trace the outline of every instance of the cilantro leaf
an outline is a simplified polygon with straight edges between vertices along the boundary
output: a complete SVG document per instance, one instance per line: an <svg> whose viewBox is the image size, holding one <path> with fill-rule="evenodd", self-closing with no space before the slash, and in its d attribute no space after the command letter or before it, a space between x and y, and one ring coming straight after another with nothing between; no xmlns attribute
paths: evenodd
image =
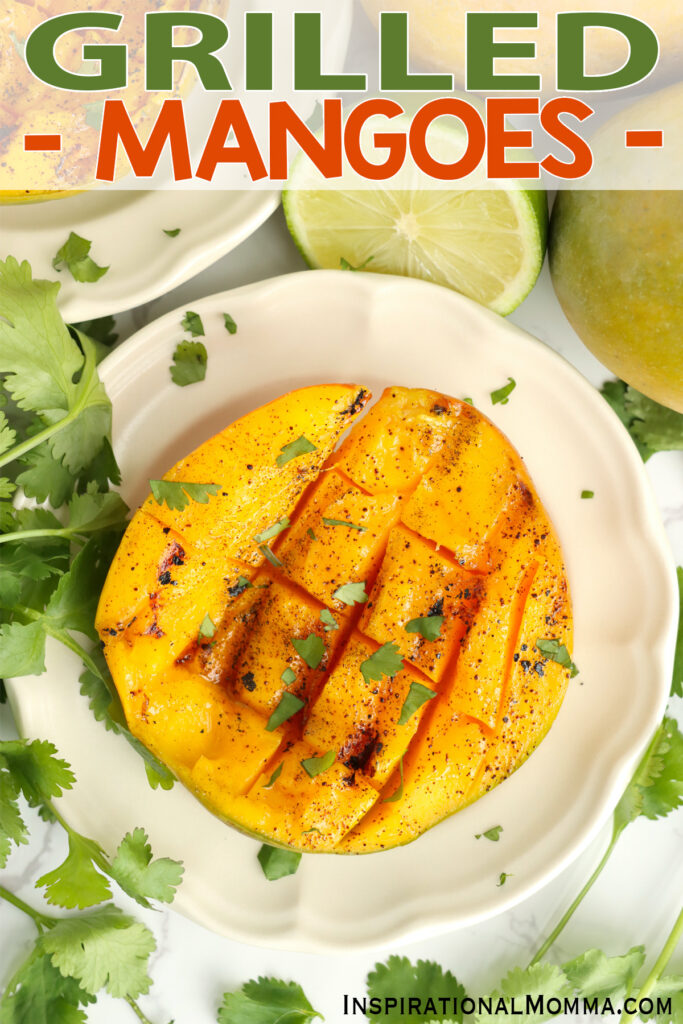
<svg viewBox="0 0 683 1024"><path fill-rule="evenodd" d="M683 697L683 567L677 567L677 575L679 591L679 621L675 653L671 692L671 696L676 696Z"/></svg>
<svg viewBox="0 0 683 1024"><path fill-rule="evenodd" d="M368 686L371 681L380 681L383 675L392 677L404 668L398 646L392 642L387 642L361 663L360 670Z"/></svg>
<svg viewBox="0 0 683 1024"><path fill-rule="evenodd" d="M333 594L333 598L338 600L347 605L351 606L356 603L363 603L367 601L368 597L365 591L365 582L354 582L344 584L337 589Z"/></svg>
<svg viewBox="0 0 683 1024"><path fill-rule="evenodd" d="M324 626L326 632L338 630L339 626L329 609L325 608L320 613L320 619Z"/></svg>
<svg viewBox="0 0 683 1024"><path fill-rule="evenodd" d="M149 480L152 495L157 504L161 505L166 504L170 510L183 510L193 501L204 504L208 503L210 497L220 492L220 485L211 483L194 483L164 480Z"/></svg>
<svg viewBox="0 0 683 1024"><path fill-rule="evenodd" d="M194 337L201 336L205 336L205 330L200 315L192 311L187 311L181 322L181 326Z"/></svg>
<svg viewBox="0 0 683 1024"><path fill-rule="evenodd" d="M376 999L382 1006L389 999L397 999L399 1004L396 1008L390 1003L386 1012L380 1015L368 1014L371 1024L404 1024L405 1014L400 1011L400 997L414 997L424 1004L429 1000L438 1005L441 999L447 1000L449 1005L458 1005L457 1021L462 1022L461 1003L466 997L466 991L453 974L434 962L421 960L414 964L405 957L391 955L385 963L377 963L367 979L367 991L370 999ZM426 1024L434 1019L434 1013L422 1015L410 1013L411 1024Z"/></svg>
<svg viewBox="0 0 683 1024"><path fill-rule="evenodd" d="M19 791L3 757L0 752L0 868L4 868L10 853L12 845L22 845L28 843L28 831L19 809L18 802Z"/></svg>
<svg viewBox="0 0 683 1024"><path fill-rule="evenodd" d="M653 820L665 816L683 804L683 736L674 719L665 718L656 733L619 802L614 813L615 828L619 833L631 822L641 815Z"/></svg>
<svg viewBox="0 0 683 1024"><path fill-rule="evenodd" d="M340 269L355 272L361 271L373 260L373 256L371 254L363 263L357 266L351 264L344 256L340 257Z"/></svg>
<svg viewBox="0 0 683 1024"><path fill-rule="evenodd" d="M88 465L99 451L111 428L111 405L97 374L95 353L91 342L85 338L81 349L71 336L58 310L56 300L59 283L32 280L30 265L8 257L6 261L0 261L0 368L4 387L20 410L37 412L40 416L36 447L43 432L50 431L49 442L54 458L74 473Z"/></svg>
<svg viewBox="0 0 683 1024"><path fill-rule="evenodd" d="M207 612L199 627L198 636L199 640L211 639L214 636L216 631L216 627Z"/></svg>
<svg viewBox="0 0 683 1024"><path fill-rule="evenodd" d="M399 785L392 795L386 798L381 802L385 803L390 803L397 802L402 799L404 788L404 760L401 756L399 764L400 780Z"/></svg>
<svg viewBox="0 0 683 1024"><path fill-rule="evenodd" d="M591 490L582 490L580 497L584 500L589 499L593 499L595 492Z"/></svg>
<svg viewBox="0 0 683 1024"><path fill-rule="evenodd" d="M336 753L333 749L318 757L313 757L301 760L301 764L308 775L312 778L328 770L335 763L336 757Z"/></svg>
<svg viewBox="0 0 683 1024"><path fill-rule="evenodd" d="M599 949L590 949L561 967L572 986L585 998L596 997L602 1001L608 997L616 1001L624 998L631 990L634 982L645 960L645 950L642 945L630 949L628 953L622 956L608 957Z"/></svg>
<svg viewBox="0 0 683 1024"><path fill-rule="evenodd" d="M208 357L205 345L201 342L183 340L177 346L173 355L173 364L170 368L171 378L176 385L184 387L204 380L206 376Z"/></svg>
<svg viewBox="0 0 683 1024"><path fill-rule="evenodd" d="M75 781L75 777L66 761L55 756L57 752L56 747L48 741L11 740L0 742L0 757L10 773L17 789L23 795L30 807L37 807L54 798L60 797L65 790L71 789Z"/></svg>
<svg viewBox="0 0 683 1024"><path fill-rule="evenodd" d="M229 334L233 335L237 333L238 328L236 323L234 319L228 313L223 313L224 321L224 325Z"/></svg>
<svg viewBox="0 0 683 1024"><path fill-rule="evenodd" d="M301 860L302 854L298 852L274 847L264 844L258 851L257 857L266 878L271 881L275 881L293 874L297 871Z"/></svg>
<svg viewBox="0 0 683 1024"><path fill-rule="evenodd" d="M96 282L108 271L109 267L102 267L95 263L89 255L92 242L71 231L67 240L58 251L52 262L53 268L59 272L64 268L68 269L74 279L79 282L84 283Z"/></svg>
<svg viewBox="0 0 683 1024"><path fill-rule="evenodd" d="M70 324L69 326L81 334L87 335L91 340L108 348L114 345L119 337L115 330L116 325L114 316L110 315L100 317L87 321Z"/></svg>
<svg viewBox="0 0 683 1024"><path fill-rule="evenodd" d="M309 527L306 532L310 539L317 542L317 538L313 530Z"/></svg>
<svg viewBox="0 0 683 1024"><path fill-rule="evenodd" d="M15 621L0 626L0 676L7 677L42 674L45 670L45 635L41 622L32 622L25 624Z"/></svg>
<svg viewBox="0 0 683 1024"><path fill-rule="evenodd" d="M165 857L152 860L152 852L147 835L142 828L135 828L132 833L127 833L120 844L111 865L111 876L125 892L145 908L150 908L152 899L171 904L182 878L184 868L181 862Z"/></svg>
<svg viewBox="0 0 683 1024"><path fill-rule="evenodd" d="M172 229L162 229L164 234L165 234L169 237L176 238L180 233L182 228L176 228Z"/></svg>
<svg viewBox="0 0 683 1024"><path fill-rule="evenodd" d="M254 540L259 544L263 543L277 536L283 531L290 526L290 518L286 516L260 533L255 536Z"/></svg>
<svg viewBox="0 0 683 1024"><path fill-rule="evenodd" d="M303 454L307 454L317 451L317 447L311 443L303 434L299 438L281 447L281 451L276 460L276 465L281 468L293 459Z"/></svg>
<svg viewBox="0 0 683 1024"><path fill-rule="evenodd" d="M264 544L259 545L259 549L268 562L275 567L281 567L283 563L281 561L270 548L267 544Z"/></svg>
<svg viewBox="0 0 683 1024"><path fill-rule="evenodd" d="M61 919L39 939L39 946L51 956L52 963L65 975L76 979L85 991L94 996L102 987L112 996L134 998L147 992L151 984L147 971L148 958L155 948L155 939L147 928L112 905L108 905L86 915Z"/></svg>
<svg viewBox="0 0 683 1024"><path fill-rule="evenodd" d="M506 882L508 878L513 876L509 873L505 872L500 872L499 879L497 883L497 887L502 887Z"/></svg>
<svg viewBox="0 0 683 1024"><path fill-rule="evenodd" d="M629 433L651 454L662 451L683 450L683 414L660 404L627 384L625 400L626 408L630 418Z"/></svg>
<svg viewBox="0 0 683 1024"><path fill-rule="evenodd" d="M284 692L277 706L270 716L266 725L266 730L271 732L290 719L303 707L305 702L291 693Z"/></svg>
<svg viewBox="0 0 683 1024"><path fill-rule="evenodd" d="M282 673L280 678L286 685L290 685L295 681L296 677L296 673L288 666Z"/></svg>
<svg viewBox="0 0 683 1024"><path fill-rule="evenodd" d="M500 388L495 390L490 393L492 404L502 404L504 405L508 403L510 394L512 393L516 386L516 382L512 377L508 377L508 383Z"/></svg>
<svg viewBox="0 0 683 1024"><path fill-rule="evenodd" d="M272 788L275 783L281 774L283 769L283 762L281 762L275 769L269 779L265 784L264 782L263 788L268 789Z"/></svg>
<svg viewBox="0 0 683 1024"><path fill-rule="evenodd" d="M52 963L49 955L33 950L12 978L11 989L5 991L0 1002L0 1020L5 1024L85 1024L86 1017L80 1006L95 1002L95 998L83 989L75 979L63 976Z"/></svg>
<svg viewBox="0 0 683 1024"><path fill-rule="evenodd" d="M572 660L567 647L556 639L550 638L539 638L536 642L535 646L544 657L570 670L570 678L575 677L578 673L578 669Z"/></svg>
<svg viewBox="0 0 683 1024"><path fill-rule="evenodd" d="M21 459L21 464L27 467L16 476L16 483L23 488L27 497L34 498L41 502L49 500L53 507L57 508L66 503L74 490L76 478L61 461L54 458L49 442L38 446Z"/></svg>
<svg viewBox="0 0 683 1024"><path fill-rule="evenodd" d="M572 996L572 988L560 966L541 962L525 969L515 968L509 971L500 984L500 989L491 995L494 1009L499 998L504 998L509 1013L514 999L524 1003L528 996L535 1001L542 995L546 1003L553 998L561 999ZM475 1016L475 1024L494 1024L500 1019L496 1013L483 1013ZM536 1024L548 1018L550 1014L535 1014L529 1013L524 1016L524 1024Z"/></svg>
<svg viewBox="0 0 683 1024"><path fill-rule="evenodd" d="M479 834L475 834L475 839L485 838L494 842L498 842L503 831L503 826L497 825Z"/></svg>
<svg viewBox="0 0 683 1024"><path fill-rule="evenodd" d="M434 641L438 639L444 622L444 615L427 615L429 616L414 618L407 622L404 628L406 633L419 633L422 637L428 641Z"/></svg>
<svg viewBox="0 0 683 1024"><path fill-rule="evenodd" d="M4 412L0 412L0 454L3 454L11 448L16 441L16 432L9 422Z"/></svg>
<svg viewBox="0 0 683 1024"><path fill-rule="evenodd" d="M405 725L420 707L428 701L433 699L438 695L434 691L420 683L416 682L412 682L402 707L398 721L398 725Z"/></svg>
<svg viewBox="0 0 683 1024"><path fill-rule="evenodd" d="M68 836L68 853L66 859L56 868L40 877L36 882L37 887L46 887L45 898L48 903L70 909L76 908L83 909L103 902L111 896L110 883L96 867L94 862L98 860L101 865L105 863L103 851L96 842L70 830Z"/></svg>
<svg viewBox="0 0 683 1024"><path fill-rule="evenodd" d="M660 404L644 395L619 379L606 382L599 391L610 405L628 431L643 460L647 461L657 451L678 450L683 449L683 415Z"/></svg>
<svg viewBox="0 0 683 1024"><path fill-rule="evenodd" d="M361 532L367 532L367 527L361 526L345 520L341 520L323 517L322 520L323 524L327 526L342 526Z"/></svg>
<svg viewBox="0 0 683 1024"><path fill-rule="evenodd" d="M318 668L325 654L325 645L321 638L314 633L310 633L306 638L291 638L292 645L309 668L314 669Z"/></svg>
<svg viewBox="0 0 683 1024"><path fill-rule="evenodd" d="M249 981L238 991L224 994L222 1004L218 1012L218 1024L280 1024L306 1024L321 1015L311 1006L300 985L269 978L259 977L257 981Z"/></svg>

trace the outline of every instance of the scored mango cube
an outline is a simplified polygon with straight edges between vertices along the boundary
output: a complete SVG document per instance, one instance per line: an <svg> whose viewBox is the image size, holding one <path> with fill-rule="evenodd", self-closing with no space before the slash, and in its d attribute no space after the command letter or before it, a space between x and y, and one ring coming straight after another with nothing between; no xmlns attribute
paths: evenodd
<svg viewBox="0 0 683 1024"><path fill-rule="evenodd" d="M514 452L496 428L482 416L468 407L460 416L457 431L449 435L402 511L402 522L416 532L449 550L461 565L474 571L488 571L491 567L487 542L503 509L516 490L520 467L515 465Z"/></svg>
<svg viewBox="0 0 683 1024"><path fill-rule="evenodd" d="M232 689L238 699L266 716L274 711L284 693L288 692L305 701L322 685L324 675L336 648L346 632L342 629L326 632L320 616L323 606L301 594L293 591L286 584L260 574L255 580L255 590L264 585L239 649L231 664ZM295 678L290 684L282 679L283 673L289 676L293 671ZM293 641L297 641L306 658L300 654Z"/></svg>
<svg viewBox="0 0 683 1024"><path fill-rule="evenodd" d="M330 843L335 844L361 820L378 798L378 791L361 777L356 775L337 760L323 772L311 776L303 764L316 756L316 751L303 741L290 746L276 763L283 766L272 785L267 786L272 776L265 773L255 782L249 794L257 815L264 805L271 812L277 823L273 830L273 837L277 842L312 849L328 847ZM274 761L268 768L276 770Z"/></svg>
<svg viewBox="0 0 683 1024"><path fill-rule="evenodd" d="M337 612L344 612L351 605L333 596L338 589L347 583L366 583L366 590L381 561L388 532L398 518L401 498L395 495L370 496L336 472L330 471L323 474L315 489L291 526L284 532L276 550L284 572L290 579Z"/></svg>
<svg viewBox="0 0 683 1024"><path fill-rule="evenodd" d="M449 664L457 657L461 642L474 616L483 587L482 578L468 572L447 559L418 536L398 525L391 532L382 565L359 623L359 628L379 644L393 641L397 644L402 655L438 684ZM414 621L437 616L443 619L437 638L427 640ZM409 632L406 628L412 622L414 631Z"/></svg>
<svg viewBox="0 0 683 1024"><path fill-rule="evenodd" d="M434 454L440 449L460 412L462 403L432 391L393 387L387 389L354 428L333 459L333 463L358 485L372 493L396 492L403 493L411 491L419 481Z"/></svg>
<svg viewBox="0 0 683 1024"><path fill-rule="evenodd" d="M360 773L378 787L382 786L406 750L427 708L427 701L414 712L405 724L398 725L402 710L413 682L432 689L407 667L392 677L383 675L380 681L366 681L361 670L362 664L375 653L377 647L358 635L352 638L313 706L304 731L304 740L320 753L334 748L339 759L349 770Z"/></svg>

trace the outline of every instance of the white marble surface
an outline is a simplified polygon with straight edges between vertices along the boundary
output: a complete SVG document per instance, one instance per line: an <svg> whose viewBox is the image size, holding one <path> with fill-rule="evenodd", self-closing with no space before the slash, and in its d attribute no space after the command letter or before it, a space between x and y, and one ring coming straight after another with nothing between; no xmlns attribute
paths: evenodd
<svg viewBox="0 0 683 1024"><path fill-rule="evenodd" d="M153 1024L212 1024L222 993L262 973L299 981L329 1024L343 1022L342 994L363 995L366 972L389 952L438 960L459 976L473 993L484 992L512 966L527 964L534 950L589 875L607 840L606 832L572 866L534 897L491 921L434 940L378 951L376 955L319 956L277 952L245 946L211 934L170 910L144 913L123 897L118 902L142 917L157 936L158 949L152 960L153 990L139 1002ZM680 812L661 822L638 821L626 831L605 873L553 951L559 961L594 945L616 955L641 942L653 954L657 953L677 914L683 894L683 816ZM268 277L303 269L303 262L291 241L279 211L237 250L170 294L117 318L123 338L151 319L181 304L189 308L195 298ZM585 349L567 323L555 299L546 268L535 290L511 319L555 348L597 385L607 376L606 371ZM14 851L0 882L37 906L42 901L32 882L64 857L66 847L62 831L30 815L32 837L30 846ZM683 453L656 455L647 466L678 564L683 563ZM16 909L0 903L0 985L26 953L34 936L34 925ZM123 1002L102 997L87 1018L94 1024L123 1024L136 1018ZM14 734L8 708L0 706L0 737ZM683 720L683 701L672 702L672 711ZM675 954L674 967L680 972L683 965L683 949Z"/></svg>

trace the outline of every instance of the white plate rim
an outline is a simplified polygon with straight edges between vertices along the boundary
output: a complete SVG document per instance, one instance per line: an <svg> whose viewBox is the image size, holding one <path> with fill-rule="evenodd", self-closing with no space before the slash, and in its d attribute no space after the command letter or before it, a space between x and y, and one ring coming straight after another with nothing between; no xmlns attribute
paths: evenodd
<svg viewBox="0 0 683 1024"><path fill-rule="evenodd" d="M672 662L678 610L675 571L664 529L643 465L629 436L597 391L563 358L526 332L461 296L431 284L375 274L308 271L272 279L197 300L192 306L205 318L242 300L263 307L284 293L315 290L319 293L348 290L348 301L373 303L392 290L395 296L411 291L416 303L427 302L449 307L453 314L464 313L495 333L515 337L537 358L556 368L590 407L635 485L634 504L644 540L650 547L652 573L658 574L665 613L661 616L653 645L656 671L649 714L642 719L638 737L631 737L626 747L604 768L600 797L584 825L575 832L572 846L554 852L543 871L504 890L493 890L490 899L473 913L456 915L447 906L426 915L412 905L402 924L366 942L362 936L351 944L316 934L309 919L261 934L245 931L227 922L217 922L191 904L180 889L174 907L201 924L236 939L267 947L319 952L342 952L375 949L397 942L423 938L485 920L512 907L550 882L592 842L608 818L665 708L669 691L668 673ZM102 365L102 378L109 383L126 367L129 374L132 357L149 352L184 313L182 306L148 325L115 350ZM9 690L13 708L21 733L30 735L30 701L24 700L17 683L10 681ZM61 801L67 821L76 812L68 793Z"/></svg>

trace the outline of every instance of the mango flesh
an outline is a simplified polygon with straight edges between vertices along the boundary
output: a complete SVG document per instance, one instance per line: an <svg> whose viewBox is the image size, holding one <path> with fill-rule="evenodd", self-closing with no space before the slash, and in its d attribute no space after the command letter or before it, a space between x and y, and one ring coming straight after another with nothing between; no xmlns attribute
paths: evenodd
<svg viewBox="0 0 683 1024"><path fill-rule="evenodd" d="M371 396L360 385L321 385L290 393L234 422L168 471L167 480L221 485L210 501L173 510L149 497L130 522L102 592L96 623L130 728L217 816L266 842L309 852L370 853L409 842L507 777L535 749L558 712L568 681L568 670L537 651L537 639L554 639L571 649L572 621L567 581L558 541L519 456L500 432L478 411L439 392L390 387L334 450Z"/></svg>
<svg viewBox="0 0 683 1024"><path fill-rule="evenodd" d="M683 276L683 193L679 191L605 191L563 191L558 193L552 215L549 253L553 284L563 310L584 343L612 372L652 399L683 413L683 303L680 298Z"/></svg>

